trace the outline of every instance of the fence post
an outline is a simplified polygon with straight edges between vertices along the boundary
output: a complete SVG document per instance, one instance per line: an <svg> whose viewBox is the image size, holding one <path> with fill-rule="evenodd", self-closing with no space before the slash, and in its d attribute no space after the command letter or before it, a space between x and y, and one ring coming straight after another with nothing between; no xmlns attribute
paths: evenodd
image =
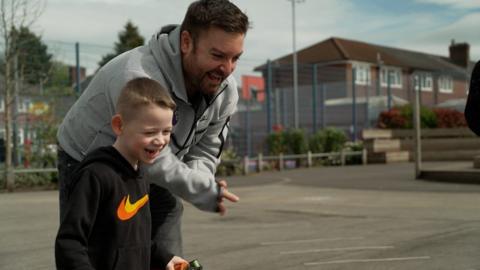
<svg viewBox="0 0 480 270"><path fill-rule="evenodd" d="M390 110L392 109L392 97L391 80L391 71L389 70L387 70L387 109Z"/></svg>
<svg viewBox="0 0 480 270"><path fill-rule="evenodd" d="M249 172L249 158L248 156L244 156L243 163L243 171L244 175L247 175Z"/></svg>
<svg viewBox="0 0 480 270"><path fill-rule="evenodd" d="M320 106L321 116L321 129L325 129L326 127L326 112L325 103L327 95L326 94L326 84L324 83L322 83L321 92L321 102Z"/></svg>
<svg viewBox="0 0 480 270"><path fill-rule="evenodd" d="M352 71L352 141L355 142L356 142L357 138L357 120L356 109L357 111L356 104L356 68L353 68Z"/></svg>
<svg viewBox="0 0 480 270"><path fill-rule="evenodd" d="M341 166L345 166L346 162L346 158L345 151L343 148L340 153L341 159Z"/></svg>
<svg viewBox="0 0 480 270"><path fill-rule="evenodd" d="M364 147L364 149L362 149L362 164L365 165L367 164L367 151Z"/></svg>
<svg viewBox="0 0 480 270"><path fill-rule="evenodd" d="M76 42L75 45L76 63L76 82L75 80L76 86L76 94L79 95L81 94L81 90L80 79L80 59L80 47L79 42Z"/></svg>
<svg viewBox="0 0 480 270"><path fill-rule="evenodd" d="M307 154L307 167L309 167L309 169L312 165L312 155L311 151L308 151Z"/></svg>
<svg viewBox="0 0 480 270"><path fill-rule="evenodd" d="M266 106L267 126L267 135L271 134L272 130L271 108L271 94L273 89L272 85L273 79L273 73L272 64L270 60L267 60L267 69L268 71L267 76L267 80L265 90L266 97L265 98Z"/></svg>
<svg viewBox="0 0 480 270"><path fill-rule="evenodd" d="M312 121L313 133L315 134L317 131L317 86L318 82L317 77L317 64L313 64L313 71L312 93Z"/></svg>
<svg viewBox="0 0 480 270"><path fill-rule="evenodd" d="M280 153L279 156L279 170L282 171L283 171L284 167L284 160L283 153Z"/></svg>
<svg viewBox="0 0 480 270"><path fill-rule="evenodd" d="M263 163L263 157L262 153L259 153L258 156L257 171L257 172L261 172L262 171Z"/></svg>

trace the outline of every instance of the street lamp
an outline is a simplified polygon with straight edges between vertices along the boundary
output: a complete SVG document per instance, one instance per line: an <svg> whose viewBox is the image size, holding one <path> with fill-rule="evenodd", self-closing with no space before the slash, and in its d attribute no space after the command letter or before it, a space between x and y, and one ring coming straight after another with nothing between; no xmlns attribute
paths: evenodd
<svg viewBox="0 0 480 270"><path fill-rule="evenodd" d="M304 0L286 0L291 2L292 4L292 34L293 56L293 91L294 101L293 99L294 105L294 126L295 128L299 128L299 123L298 102L298 86L297 67L297 63L296 42L296 37L295 16L295 4L298 3L302 3L306 1Z"/></svg>

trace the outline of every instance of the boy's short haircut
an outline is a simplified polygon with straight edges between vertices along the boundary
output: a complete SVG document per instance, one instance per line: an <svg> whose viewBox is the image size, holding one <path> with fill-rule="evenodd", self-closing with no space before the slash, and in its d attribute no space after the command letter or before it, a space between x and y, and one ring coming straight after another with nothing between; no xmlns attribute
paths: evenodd
<svg viewBox="0 0 480 270"><path fill-rule="evenodd" d="M187 11L181 26L181 31L188 31L191 35L194 41L196 41L202 31L206 31L211 27L217 27L228 33L234 33L245 34L249 28L249 20L246 14L241 11L236 5L227 0L199 0L190 4Z"/></svg>
<svg viewBox="0 0 480 270"><path fill-rule="evenodd" d="M116 104L116 113L120 114L125 121L131 120L136 114L135 112L140 108L148 105L153 104L166 109L170 109L174 112L176 105L167 90L156 81L152 79L143 77L130 80L123 88Z"/></svg>

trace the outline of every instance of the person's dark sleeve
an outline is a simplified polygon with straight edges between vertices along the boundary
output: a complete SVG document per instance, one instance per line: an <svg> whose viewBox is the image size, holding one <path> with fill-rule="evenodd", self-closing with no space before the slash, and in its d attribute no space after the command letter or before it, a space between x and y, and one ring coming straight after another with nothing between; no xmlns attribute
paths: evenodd
<svg viewBox="0 0 480 270"><path fill-rule="evenodd" d="M174 255L165 250L160 246L162 245L156 245L152 242L151 251L151 268L154 269L162 269L162 270L166 268L166 266L174 256Z"/></svg>
<svg viewBox="0 0 480 270"><path fill-rule="evenodd" d="M478 136L480 136L480 61L476 63L476 64L473 70L471 77L469 92L465 109L465 118L470 129Z"/></svg>
<svg viewBox="0 0 480 270"><path fill-rule="evenodd" d="M55 243L55 257L57 270L94 270L93 266L91 265L87 251L88 243L88 236L94 223L97 214L101 193L101 187L99 182L95 176L88 172L84 172L72 189L67 203L66 212L64 218L61 222Z"/></svg>

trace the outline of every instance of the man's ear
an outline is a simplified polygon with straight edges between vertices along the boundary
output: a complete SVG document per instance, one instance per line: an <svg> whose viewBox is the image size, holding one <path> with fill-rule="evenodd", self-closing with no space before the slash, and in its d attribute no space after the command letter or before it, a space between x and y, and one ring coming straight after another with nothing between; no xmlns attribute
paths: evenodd
<svg viewBox="0 0 480 270"><path fill-rule="evenodd" d="M116 135L117 136L121 135L122 134L123 124L123 120L120 114L115 114L112 118L111 123L112 129Z"/></svg>
<svg viewBox="0 0 480 270"><path fill-rule="evenodd" d="M182 53L185 54L191 50L192 47L193 49L193 40L191 34L187 31L185 30L181 32L180 41L180 45Z"/></svg>

